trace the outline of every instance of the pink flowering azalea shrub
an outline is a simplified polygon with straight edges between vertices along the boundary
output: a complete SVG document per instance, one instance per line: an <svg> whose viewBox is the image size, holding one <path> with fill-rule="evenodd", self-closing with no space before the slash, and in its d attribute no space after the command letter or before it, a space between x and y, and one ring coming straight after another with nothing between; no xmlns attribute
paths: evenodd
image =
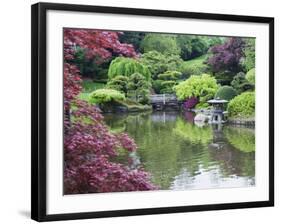
<svg viewBox="0 0 281 224"><path fill-rule="evenodd" d="M121 148L130 152L134 151L138 148L134 141L126 133L116 134L111 133L103 121L103 117L98 108L78 99L77 96L81 90L81 80L78 68L69 62L73 57L75 51L73 46L79 45L89 50L89 57L95 54L105 59L111 56L111 52L119 53L129 56L135 56L135 52L130 45L121 44L118 39L120 33L89 30L64 29L64 36L64 116L64 194L71 194L106 192L137 191L158 189L150 181L150 175L142 169L131 169L127 166L112 161L118 154L118 149Z"/></svg>

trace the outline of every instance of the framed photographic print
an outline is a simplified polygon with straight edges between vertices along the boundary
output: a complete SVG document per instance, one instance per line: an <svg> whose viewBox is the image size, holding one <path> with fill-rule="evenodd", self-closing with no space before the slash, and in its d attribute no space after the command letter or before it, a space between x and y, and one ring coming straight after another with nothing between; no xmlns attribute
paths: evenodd
<svg viewBox="0 0 281 224"><path fill-rule="evenodd" d="M274 22L274 18L173 11L46 3L39 3L32 6L32 220L47 221L182 212L274 206Z"/></svg>

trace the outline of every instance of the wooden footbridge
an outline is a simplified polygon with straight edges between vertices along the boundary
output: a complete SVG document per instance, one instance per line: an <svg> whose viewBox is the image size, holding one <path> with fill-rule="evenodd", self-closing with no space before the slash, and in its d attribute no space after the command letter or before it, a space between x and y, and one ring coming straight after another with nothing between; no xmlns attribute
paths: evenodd
<svg viewBox="0 0 281 224"><path fill-rule="evenodd" d="M154 110L164 110L169 109L178 110L181 108L181 104L183 104L177 99L176 95L172 94L156 94L154 95L150 95L150 102Z"/></svg>

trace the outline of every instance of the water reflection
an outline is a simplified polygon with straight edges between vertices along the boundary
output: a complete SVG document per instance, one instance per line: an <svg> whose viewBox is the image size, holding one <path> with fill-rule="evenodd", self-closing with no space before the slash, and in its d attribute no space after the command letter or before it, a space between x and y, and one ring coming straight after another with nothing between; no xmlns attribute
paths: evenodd
<svg viewBox="0 0 281 224"><path fill-rule="evenodd" d="M121 154L118 159L119 162L125 163L133 169L142 166L144 169L152 174L152 181L163 189L171 189L175 190L194 189L232 187L242 187L253 186L255 183L255 139L254 130L225 126L206 125L201 128L193 124L193 120L194 114L188 113L181 114L176 112L156 112L152 113L124 115L110 114L105 115L105 120L109 127L115 132L125 131L135 140L139 147L137 152L129 154Z"/></svg>

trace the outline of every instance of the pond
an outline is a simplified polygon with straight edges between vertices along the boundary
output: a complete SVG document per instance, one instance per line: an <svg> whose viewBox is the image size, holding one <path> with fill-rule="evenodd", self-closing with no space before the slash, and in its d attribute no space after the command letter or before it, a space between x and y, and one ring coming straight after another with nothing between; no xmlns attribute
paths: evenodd
<svg viewBox="0 0 281 224"><path fill-rule="evenodd" d="M255 134L254 129L250 129L225 125L221 126L207 125L200 127L193 123L194 114L190 112L181 113L179 112L166 112L163 111L138 114L105 114L105 122L113 132L126 132L135 140L138 146L138 151L131 153L127 153L121 152L117 160L121 163L128 165L132 169L142 167L151 174L153 183L163 190L176 190L199 189L221 188L232 187L247 187L255 185Z"/></svg>

